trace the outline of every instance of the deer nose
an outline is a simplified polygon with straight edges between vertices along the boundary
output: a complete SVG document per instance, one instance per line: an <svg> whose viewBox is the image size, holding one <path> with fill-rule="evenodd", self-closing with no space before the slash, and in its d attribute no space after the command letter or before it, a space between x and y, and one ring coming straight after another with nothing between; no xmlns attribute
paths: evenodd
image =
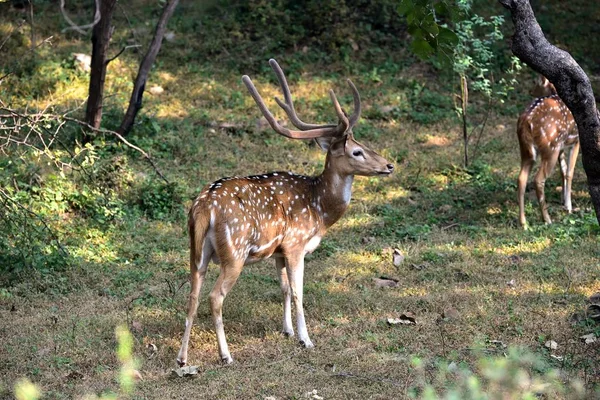
<svg viewBox="0 0 600 400"><path fill-rule="evenodd" d="M387 167L390 172L392 172L394 169L394 165L392 164L387 164Z"/></svg>

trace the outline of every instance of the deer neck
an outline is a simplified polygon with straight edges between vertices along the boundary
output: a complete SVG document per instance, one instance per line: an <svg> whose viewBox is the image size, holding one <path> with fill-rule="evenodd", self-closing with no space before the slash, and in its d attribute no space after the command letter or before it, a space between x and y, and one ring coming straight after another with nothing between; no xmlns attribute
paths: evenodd
<svg viewBox="0 0 600 400"><path fill-rule="evenodd" d="M351 196L352 185L354 177L352 174L344 174L337 171L331 167L331 161L327 158L325 169L321 175L317 177L315 188L316 204L321 207L323 222L327 228L331 226L341 218L346 210L349 204Z"/></svg>

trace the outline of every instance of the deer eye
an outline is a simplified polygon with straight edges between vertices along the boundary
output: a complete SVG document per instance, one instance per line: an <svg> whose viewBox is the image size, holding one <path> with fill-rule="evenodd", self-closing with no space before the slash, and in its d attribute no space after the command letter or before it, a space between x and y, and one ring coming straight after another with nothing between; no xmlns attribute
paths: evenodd
<svg viewBox="0 0 600 400"><path fill-rule="evenodd" d="M364 154L362 150L354 150L354 152L352 153L354 157L358 157L362 156L364 159Z"/></svg>

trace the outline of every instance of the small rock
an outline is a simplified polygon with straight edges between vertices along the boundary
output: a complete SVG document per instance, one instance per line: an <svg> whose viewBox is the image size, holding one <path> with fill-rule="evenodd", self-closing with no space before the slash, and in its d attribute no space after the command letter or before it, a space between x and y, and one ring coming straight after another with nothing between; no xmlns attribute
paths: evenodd
<svg viewBox="0 0 600 400"><path fill-rule="evenodd" d="M383 277L379 277L381 278L374 278L373 280L377 288L393 288L398 287L399 283L399 281L400 280Z"/></svg>
<svg viewBox="0 0 600 400"><path fill-rule="evenodd" d="M511 280L507 282L507 286L511 287L515 287L516 281L515 283L515 279L511 279Z"/></svg>
<svg viewBox="0 0 600 400"><path fill-rule="evenodd" d="M153 86L149 89L149 93L153 95L159 95L163 93L165 89L160 86Z"/></svg>

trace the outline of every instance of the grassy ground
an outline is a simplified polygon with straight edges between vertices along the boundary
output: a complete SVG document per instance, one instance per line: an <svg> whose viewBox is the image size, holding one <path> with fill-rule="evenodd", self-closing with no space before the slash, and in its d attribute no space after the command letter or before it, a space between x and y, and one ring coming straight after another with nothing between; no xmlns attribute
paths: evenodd
<svg viewBox="0 0 600 400"><path fill-rule="evenodd" d="M520 164L514 130L517 114L527 103L528 76L510 104L492 114L470 169L462 168L459 124L453 116L450 86L431 67L418 63L407 53L372 52L373 59L334 63L304 62L302 54L264 54L251 67L231 66L225 53L210 61L192 58L193 32L177 33L173 43L167 41L147 86L161 85L165 93L147 96L131 141L150 151L176 189L166 194L156 176L135 152L98 139L95 179L111 179L122 213L106 222L65 204L54 222L72 256L70 267L22 271L0 281L0 398L11 398L12 384L24 376L39 385L48 399L70 398L118 390L114 328L123 322L132 330L142 378L132 398L306 398L316 394L325 398L405 398L429 383L442 390L448 384L437 377L449 363L485 374L485 360L519 346L523 368L533 375L560 368L562 381L580 380L592 398L600 379L598 344L585 345L578 337L600 329L587 321L571 324L571 314L585 310L588 297L600 289L598 231L579 163L574 182L575 213L568 215L561 210L558 173L546 184L554 225L543 226L532 191L527 206L528 232L517 227L516 178ZM287 74L303 119L325 121L333 117L326 90L334 86L346 105L352 98L342 81L350 76L362 92L365 115L354 132L358 139L371 145L396 164L396 173L388 179L360 178L355 181L352 203L345 217L329 231L318 250L307 258L305 281L305 311L315 350L302 350L295 340L281 336L281 297L272 261L248 266L224 304L225 327L235 365L220 366L206 296L219 271L211 265L192 335L189 362L200 367L196 379L170 379L184 326L187 285L188 245L185 230L185 211L202 186L220 177L283 170L316 175L323 167L324 155L313 146L285 139L257 126L259 112L241 84L241 74L250 73L265 99L278 92L272 75L265 67L270 56L277 56ZM55 34L53 48L43 47L30 72L15 75L2 89L3 100L14 107L70 109L85 101L86 76L75 69L69 53L88 51L88 42L70 33L57 33L62 20L52 7L40 8L38 34ZM117 126L126 102L139 55L129 53L110 64L104 126ZM128 10L131 25L141 37L159 6ZM415 313L417 325L389 325L386 321L408 311ZM186 3L173 20L178 27L197 9ZM398 279L398 287L379 289L373 280L382 276ZM1 21L3 32L11 30L20 14L11 10ZM406 259L397 267L392 264L391 248L400 248ZM525 352L533 353L539 362L528 365ZM555 340L559 348L550 352L543 343ZM43 186L53 182L40 166ZM158 352L148 357L147 344L156 344ZM117 30L116 41L125 41L126 32ZM415 367L415 357L423 361L422 368ZM27 46L28 30L20 37ZM569 392L547 398L569 397ZM125 25L122 12L115 18Z"/></svg>

